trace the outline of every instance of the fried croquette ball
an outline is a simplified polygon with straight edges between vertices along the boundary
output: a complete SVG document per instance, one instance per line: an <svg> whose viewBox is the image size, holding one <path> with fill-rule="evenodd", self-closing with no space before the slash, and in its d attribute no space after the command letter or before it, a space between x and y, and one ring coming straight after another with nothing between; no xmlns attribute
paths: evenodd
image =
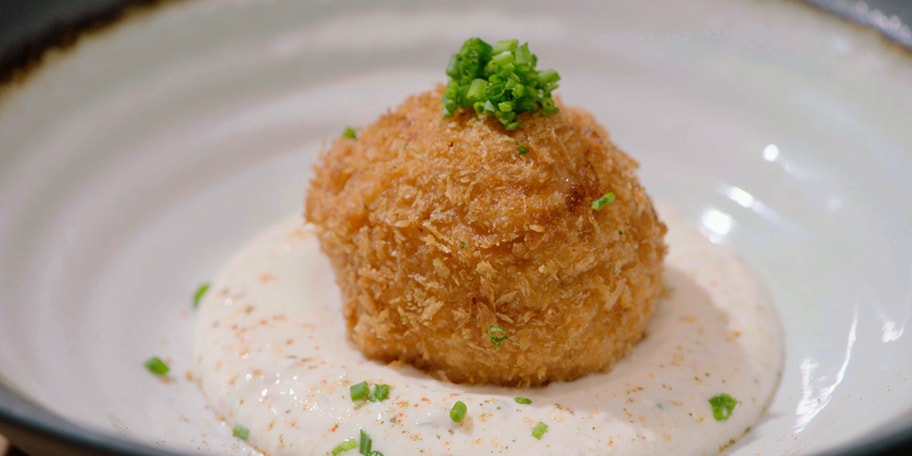
<svg viewBox="0 0 912 456"><path fill-rule="evenodd" d="M370 359L408 362L436 376L456 383L533 386L607 370L640 339L661 291L665 228L635 174L637 163L610 142L607 132L586 111L562 106L554 115L521 114L522 127L509 132L494 120L464 109L449 119L441 113L442 85L433 90L413 97L360 131L357 139L338 138L319 160L306 200L305 218L315 226L322 249L332 263L344 302L343 309L351 340ZM603 198L604 208L593 202L612 192L616 199Z"/></svg>

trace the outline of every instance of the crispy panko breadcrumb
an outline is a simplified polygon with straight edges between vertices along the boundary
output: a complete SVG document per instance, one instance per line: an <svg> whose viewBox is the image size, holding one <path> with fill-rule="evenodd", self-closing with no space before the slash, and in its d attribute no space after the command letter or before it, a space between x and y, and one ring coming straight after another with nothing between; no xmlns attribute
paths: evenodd
<svg viewBox="0 0 912 456"><path fill-rule="evenodd" d="M452 382L520 386L541 385L607 370L639 340L663 288L661 280L665 229L635 174L637 163L609 141L608 134L587 111L561 106L558 114L547 116L523 114L520 129L508 132L495 121L464 110L447 119L441 114L442 85L434 90L414 96L361 131L358 140L338 138L318 163L306 200L305 217L316 227L323 252L330 258L342 293L350 338L367 357L385 361L405 361ZM592 202L611 191L617 200L594 211Z"/></svg>

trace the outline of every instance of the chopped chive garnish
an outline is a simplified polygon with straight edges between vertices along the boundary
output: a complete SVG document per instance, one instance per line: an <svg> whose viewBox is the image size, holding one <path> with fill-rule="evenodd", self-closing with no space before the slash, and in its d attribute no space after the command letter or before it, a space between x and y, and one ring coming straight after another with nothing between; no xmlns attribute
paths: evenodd
<svg viewBox="0 0 912 456"><path fill-rule="evenodd" d="M443 100L445 115L450 117L461 107L474 109L477 115L491 115L497 118L508 131L519 127L518 114L540 112L550 114L559 112L550 93L558 88L559 74L553 69L536 71L537 57L529 51L527 42L520 46L518 40L512 39L499 41L493 46L479 38L469 38L462 46L459 52L452 56L446 70L449 80L445 90Z"/></svg>
<svg viewBox="0 0 912 456"><path fill-rule="evenodd" d="M535 426L532 431L532 436L537 439L540 440L547 430L548 430L548 426L544 423L540 421Z"/></svg>
<svg viewBox="0 0 912 456"><path fill-rule="evenodd" d="M712 408L714 419L718 421L725 421L730 417L738 401L728 394L723 393L709 399L709 403Z"/></svg>
<svg viewBox="0 0 912 456"><path fill-rule="evenodd" d="M488 333L491 343L496 347L498 347L505 341L509 338L509 336L506 330L497 326L493 326L488 329Z"/></svg>
<svg viewBox="0 0 912 456"><path fill-rule="evenodd" d="M158 357L152 357L144 363L145 367L152 373L158 376L163 376L167 375L170 370L169 366L162 360Z"/></svg>
<svg viewBox="0 0 912 456"><path fill-rule="evenodd" d="M372 392L366 380L350 386L350 393L352 401L367 400L374 402L379 402L387 399L391 390L391 386L387 384L379 384L375 385Z"/></svg>
<svg viewBox="0 0 912 456"><path fill-rule="evenodd" d="M524 155L530 151L525 147L521 145L519 145L518 144L517 149L519 155Z"/></svg>
<svg viewBox="0 0 912 456"><path fill-rule="evenodd" d="M203 297L209 289L210 284L206 283L200 286L194 294L193 299L193 309L197 309Z"/></svg>
<svg viewBox="0 0 912 456"><path fill-rule="evenodd" d="M465 416L467 411L467 407L465 403L461 401L457 401L453 406L450 412L450 417L453 422L460 423L462 422Z"/></svg>
<svg viewBox="0 0 912 456"><path fill-rule="evenodd" d="M527 405L532 403L531 399L524 397L515 397L514 399L516 403L521 404Z"/></svg>
<svg viewBox="0 0 912 456"><path fill-rule="evenodd" d="M246 441L249 436L249 429L243 426L236 424L232 431L232 435Z"/></svg>
<svg viewBox="0 0 912 456"><path fill-rule="evenodd" d="M342 134L342 137L348 139L357 139L357 131L355 128L351 127L346 127Z"/></svg>
<svg viewBox="0 0 912 456"><path fill-rule="evenodd" d="M598 199L593 201L591 207L596 211L600 210L605 206L615 201L616 197L615 193L609 192L604 195Z"/></svg>
<svg viewBox="0 0 912 456"><path fill-rule="evenodd" d="M371 452L372 441L368 434L362 429L360 432L359 449L359 453L366 456L370 456Z"/></svg>
<svg viewBox="0 0 912 456"><path fill-rule="evenodd" d="M347 439L332 449L331 452L332 456L337 456L342 453L346 452L359 447L359 442L354 439Z"/></svg>
<svg viewBox="0 0 912 456"><path fill-rule="evenodd" d="M350 387L350 393L352 401L356 401L360 400L367 399L369 394L369 386L365 380Z"/></svg>
<svg viewBox="0 0 912 456"><path fill-rule="evenodd" d="M384 456L382 452L376 451L371 451L369 456Z"/></svg>
<svg viewBox="0 0 912 456"><path fill-rule="evenodd" d="M371 401L378 402L382 401L388 398L390 389L390 385L386 384L377 384L374 388L373 393L370 399Z"/></svg>

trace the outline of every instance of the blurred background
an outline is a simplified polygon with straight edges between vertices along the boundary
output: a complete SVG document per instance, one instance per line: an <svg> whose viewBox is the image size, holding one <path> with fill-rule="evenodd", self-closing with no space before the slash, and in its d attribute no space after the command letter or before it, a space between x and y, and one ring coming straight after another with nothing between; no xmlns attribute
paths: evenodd
<svg viewBox="0 0 912 456"><path fill-rule="evenodd" d="M125 7L188 0L32 0L26 1L0 0L0 75L8 74L11 69L25 65L48 46L56 43L73 41L81 29L100 25L117 20ZM876 29L890 39L912 49L912 0L794 0L802 1L850 20Z"/></svg>

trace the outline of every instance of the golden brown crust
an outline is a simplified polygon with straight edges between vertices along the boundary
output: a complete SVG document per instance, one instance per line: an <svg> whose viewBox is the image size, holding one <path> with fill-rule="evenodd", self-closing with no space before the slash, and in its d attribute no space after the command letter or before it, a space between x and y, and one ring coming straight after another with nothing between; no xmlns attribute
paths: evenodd
<svg viewBox="0 0 912 456"><path fill-rule="evenodd" d="M641 336L660 292L665 229L635 175L637 163L610 142L606 131L585 111L561 106L560 113L547 117L525 114L520 129L506 132L498 122L463 111L451 118L443 118L440 87L415 96L360 131L358 140L337 139L321 159L306 198L305 218L316 226L322 249L330 257L342 294L351 339L371 359L406 361L455 382L526 386L571 379L606 369L626 354ZM496 348L487 333L492 325L505 329L510 337ZM597 212L590 203L607 192L615 192L617 200ZM520 145L529 150L524 156L517 153Z"/></svg>

